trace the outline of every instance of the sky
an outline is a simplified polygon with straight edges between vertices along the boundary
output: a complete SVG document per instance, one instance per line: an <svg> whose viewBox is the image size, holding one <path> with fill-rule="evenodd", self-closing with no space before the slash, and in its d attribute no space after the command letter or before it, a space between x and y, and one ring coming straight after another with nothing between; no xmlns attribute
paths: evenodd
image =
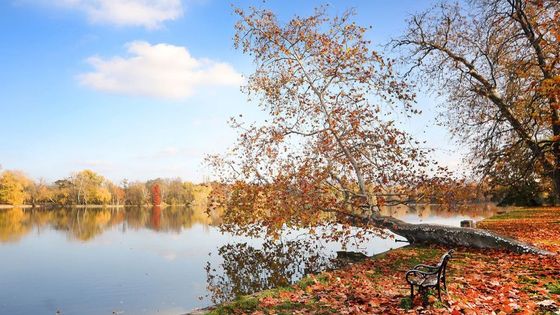
<svg viewBox="0 0 560 315"><path fill-rule="evenodd" d="M239 91L244 79L254 69L249 57L234 49L232 40L236 19L231 6L244 8L254 6L272 9L285 22L295 15L310 15L318 5L329 4L331 14L341 13L350 7L356 9L356 23L374 26L368 35L379 49L392 38L404 32L406 16L432 6L431 0L296 1L144 0L0 0L0 164L3 169L21 170L33 178L51 181L69 176L73 172L84 169L91 169L118 183L123 179L140 180L161 177L178 177L199 183L210 174L202 164L205 154L225 152L234 142L236 134L228 127L227 118L240 114L249 119L259 116L258 109ZM423 110L423 115L403 122L406 129L436 149L436 158L453 169L458 167L462 155L444 128L435 125L437 99L423 91L418 97L418 107Z"/></svg>

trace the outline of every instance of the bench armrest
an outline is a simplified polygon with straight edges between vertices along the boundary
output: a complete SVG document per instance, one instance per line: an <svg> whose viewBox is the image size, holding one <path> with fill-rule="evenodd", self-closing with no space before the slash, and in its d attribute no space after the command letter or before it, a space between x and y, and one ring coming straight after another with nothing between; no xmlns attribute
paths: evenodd
<svg viewBox="0 0 560 315"><path fill-rule="evenodd" d="M405 276L406 280L409 284L415 284L409 277L413 275L414 276L422 278L426 278L427 276L436 274L438 272L426 272L418 270L414 270L414 269L406 272Z"/></svg>
<svg viewBox="0 0 560 315"><path fill-rule="evenodd" d="M418 264L411 269L414 270L421 270L421 268L428 269L426 270L431 271L439 269L438 267L429 265L422 264Z"/></svg>

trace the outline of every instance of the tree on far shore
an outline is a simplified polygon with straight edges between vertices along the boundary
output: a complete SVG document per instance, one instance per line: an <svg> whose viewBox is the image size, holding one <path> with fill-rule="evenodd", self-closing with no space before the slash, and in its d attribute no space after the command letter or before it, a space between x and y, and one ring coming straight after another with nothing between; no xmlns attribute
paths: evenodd
<svg viewBox="0 0 560 315"><path fill-rule="evenodd" d="M99 174L91 170L82 170L62 179L49 183L43 179L35 180L30 179L23 172L7 170L0 173L0 205L30 205L36 207L44 206L105 205L120 206L124 205L133 206L143 206L152 205L152 187L157 184L159 188L159 204L175 206L185 206L190 205L197 199L199 204L201 199L206 199L206 193L200 194L199 191L205 191L208 187L187 182L183 182L180 178L159 178L144 182L123 180L120 184L116 184Z"/></svg>
<svg viewBox="0 0 560 315"><path fill-rule="evenodd" d="M156 183L151 186L151 192L152 204L153 206L157 206L161 205L161 192L160 187L158 183Z"/></svg>
<svg viewBox="0 0 560 315"><path fill-rule="evenodd" d="M24 174L20 172L10 171L7 170L2 172L0 176L0 204L19 205L23 205L28 197L27 189L31 182Z"/></svg>

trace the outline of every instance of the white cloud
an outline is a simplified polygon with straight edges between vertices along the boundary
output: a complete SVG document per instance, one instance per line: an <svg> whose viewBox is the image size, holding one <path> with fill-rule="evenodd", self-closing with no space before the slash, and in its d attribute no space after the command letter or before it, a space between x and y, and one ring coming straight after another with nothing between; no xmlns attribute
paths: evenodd
<svg viewBox="0 0 560 315"><path fill-rule="evenodd" d="M152 45L146 42L133 42L126 45L130 56L124 57L117 56L109 59L105 59L98 57L89 57L87 62L93 66L95 71L79 75L78 79L81 84L95 90L121 94L147 96L151 97L175 100L182 100L192 95L199 87L218 86L239 86L242 82L242 77L231 65L206 59L193 58L185 47L162 44Z"/></svg>
<svg viewBox="0 0 560 315"><path fill-rule="evenodd" d="M170 20L175 20L183 15L183 8L181 0L53 0L52 2L48 2L62 7L81 11L85 13L90 21L94 23L98 23L111 24L125 26L142 26L150 29L159 28L163 22Z"/></svg>

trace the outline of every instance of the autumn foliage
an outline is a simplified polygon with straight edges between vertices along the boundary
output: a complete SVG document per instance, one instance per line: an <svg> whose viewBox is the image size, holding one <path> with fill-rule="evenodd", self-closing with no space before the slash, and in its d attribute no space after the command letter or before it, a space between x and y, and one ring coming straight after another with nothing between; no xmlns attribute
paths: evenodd
<svg viewBox="0 0 560 315"><path fill-rule="evenodd" d="M428 157L429 150L424 149L393 120L395 114L411 117L418 112L413 106L415 96L406 82L400 81L393 71L393 61L372 50L370 41L366 39L367 28L352 22L353 11L349 11L337 17L329 17L326 8L322 7L309 17L295 17L287 23L281 23L273 12L266 10L236 10L240 20L236 25L235 46L253 58L256 69L249 77L244 90L250 99L258 103L267 119L253 124L244 122L240 116L231 120L231 124L239 133L238 141L227 155L209 157L209 161L221 182L227 184L229 191L223 194L226 211L224 215L225 230L257 235L262 232L276 237L284 226L307 227L313 229L320 225L335 229L361 224L371 233L383 234L382 229L357 219L376 215L389 196L400 196L405 199L426 181L428 173L435 174L437 169ZM334 232L324 234L339 238L345 233Z"/></svg>
<svg viewBox="0 0 560 315"><path fill-rule="evenodd" d="M157 184L152 185L151 190L152 205L157 206L159 206L161 203L161 192L159 184L155 183Z"/></svg>
<svg viewBox="0 0 560 315"><path fill-rule="evenodd" d="M469 151L468 160L472 165L476 174L494 184L517 188L538 185L543 192L549 194L552 202L560 203L560 2L556 0L484 0L486 1L442 2L430 9L410 16L407 32L392 43L400 53L404 48L403 59L410 64L410 73L417 74L419 82L446 97L443 106L446 110L441 120Z"/></svg>
<svg viewBox="0 0 560 315"><path fill-rule="evenodd" d="M31 181L21 173L9 171L5 171L0 174L0 204L20 205L24 204L26 197L26 188L30 186Z"/></svg>

